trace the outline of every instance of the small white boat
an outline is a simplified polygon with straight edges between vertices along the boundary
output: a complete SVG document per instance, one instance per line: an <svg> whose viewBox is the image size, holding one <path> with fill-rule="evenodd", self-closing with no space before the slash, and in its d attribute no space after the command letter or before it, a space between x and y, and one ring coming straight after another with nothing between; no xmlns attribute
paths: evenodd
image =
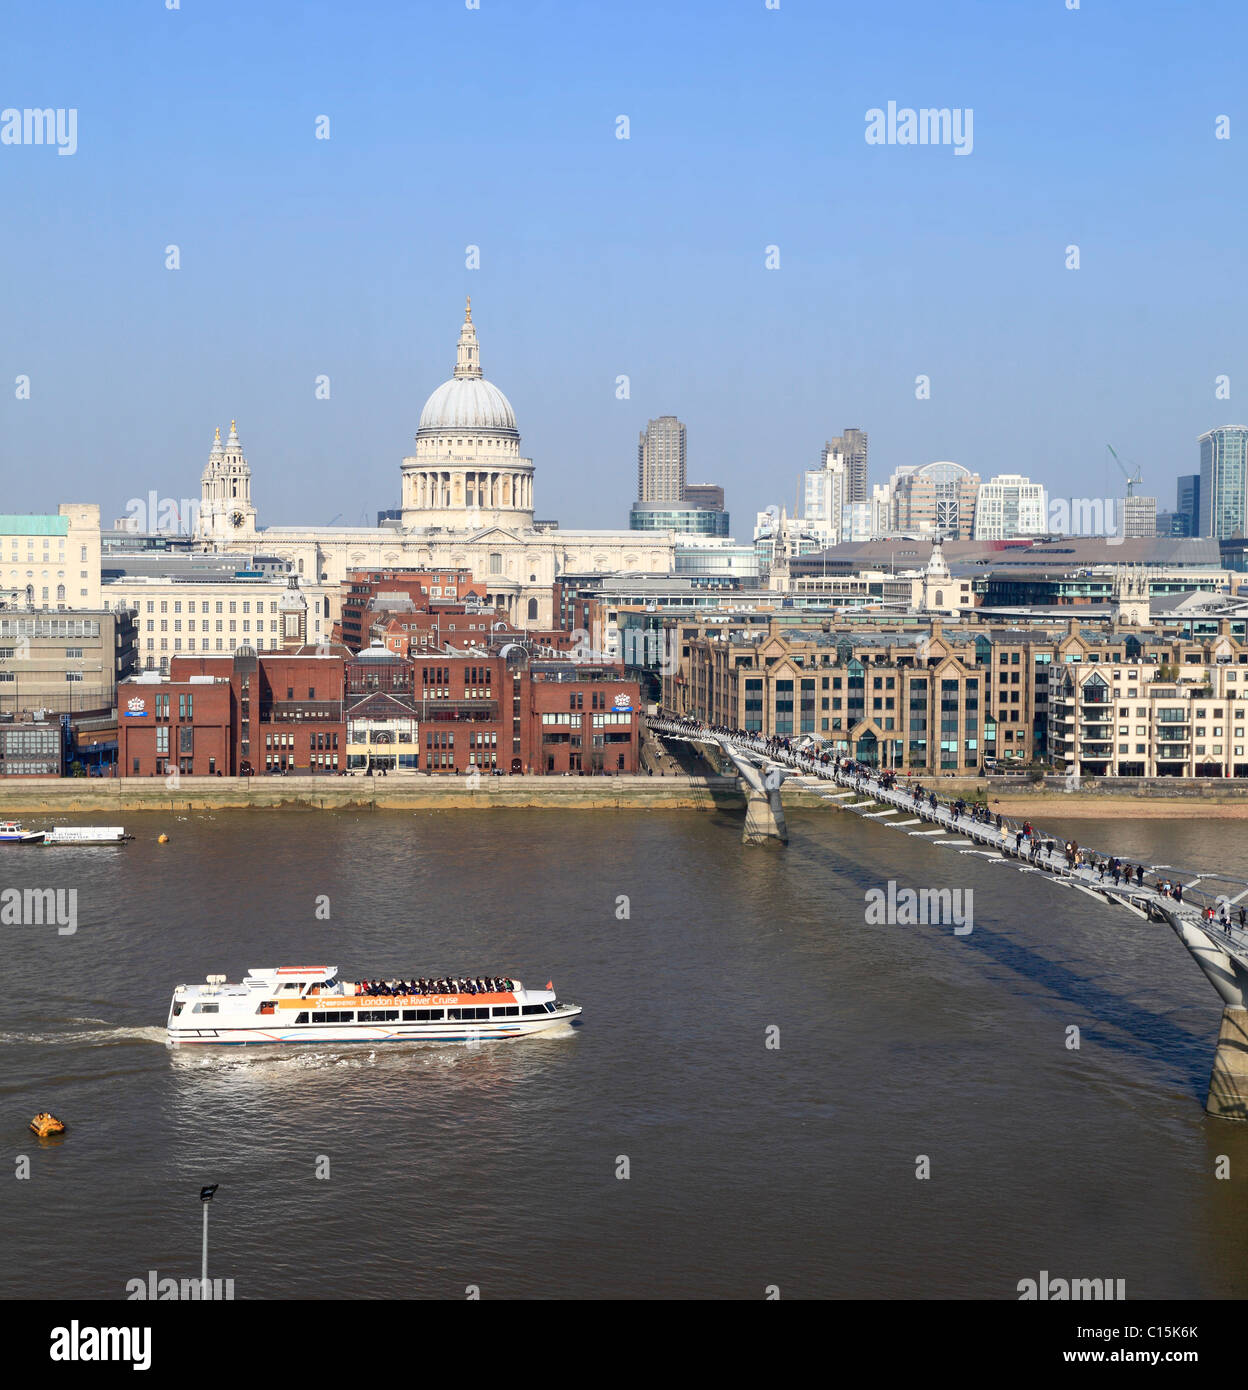
<svg viewBox="0 0 1248 1390"><path fill-rule="evenodd" d="M27 830L18 822L12 821L2 821L0 825L0 843L19 844L36 844L42 842L44 838L44 832Z"/></svg>
<svg viewBox="0 0 1248 1390"><path fill-rule="evenodd" d="M122 827L55 827L44 834L43 841L44 845L99 845L118 844L134 839L133 835L127 835Z"/></svg>
<svg viewBox="0 0 1248 1390"><path fill-rule="evenodd" d="M546 989L526 989L520 981L507 978L444 978L374 983L341 981L336 967L252 968L243 983L229 984L222 975L209 975L204 985L178 985L173 995L166 1025L170 1044L275 1044L420 1041L472 1042L501 1040L539 1032L579 1016L582 1006L558 1001L550 984ZM365 992L381 988L386 994Z"/></svg>

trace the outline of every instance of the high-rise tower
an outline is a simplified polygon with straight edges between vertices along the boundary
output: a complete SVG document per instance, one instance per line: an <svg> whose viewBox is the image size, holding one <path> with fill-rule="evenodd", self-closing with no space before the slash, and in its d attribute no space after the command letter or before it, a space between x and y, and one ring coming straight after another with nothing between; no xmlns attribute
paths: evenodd
<svg viewBox="0 0 1248 1390"><path fill-rule="evenodd" d="M684 500L686 481L686 427L675 416L667 415L649 421L647 429L639 435L638 456L638 502L678 507Z"/></svg>
<svg viewBox="0 0 1248 1390"><path fill-rule="evenodd" d="M1201 464L1199 494L1200 519L1198 532L1201 537L1224 538L1243 537L1248 531L1248 426L1227 426L1212 430L1199 437Z"/></svg>

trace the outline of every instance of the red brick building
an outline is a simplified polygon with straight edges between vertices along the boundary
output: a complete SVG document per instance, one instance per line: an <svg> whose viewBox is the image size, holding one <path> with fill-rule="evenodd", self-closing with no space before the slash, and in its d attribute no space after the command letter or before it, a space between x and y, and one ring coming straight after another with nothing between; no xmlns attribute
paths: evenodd
<svg viewBox="0 0 1248 1390"><path fill-rule="evenodd" d="M415 772L449 775L499 772L556 775L615 775L639 771L638 682L624 679L618 667L533 654L519 642L506 642L490 651L441 653L410 659L378 645L355 657L344 648L303 648L295 652L173 657L168 680L148 675L120 684L119 767L122 776L162 775L173 768L192 775L264 773Z"/></svg>
<svg viewBox="0 0 1248 1390"><path fill-rule="evenodd" d="M160 775L173 768L192 775L286 773L335 773L345 768L346 727L344 710L346 649L339 647L303 647L291 652L273 653L242 650L231 655L174 656L167 681L154 681L147 677L119 684L119 762L122 776Z"/></svg>
<svg viewBox="0 0 1248 1390"><path fill-rule="evenodd" d="M199 675L177 680L162 679L155 671L118 683L118 775L123 776L162 776L174 769L189 775L233 775L236 771L233 733L235 705L233 685L225 676Z"/></svg>
<svg viewBox="0 0 1248 1390"><path fill-rule="evenodd" d="M418 659L448 648L495 647L509 640L519 640L532 649L547 654L570 653L576 644L572 633L561 630L520 629L499 612L474 606L452 605L425 611L382 611L374 614L370 635L372 641L381 641L391 651Z"/></svg>
<svg viewBox="0 0 1248 1390"><path fill-rule="evenodd" d="M340 641L355 653L369 647L371 623L377 612L388 607L382 595L405 599L416 610L428 611L431 607L447 603L453 604L486 603L486 585L475 581L470 571L459 569L428 570L354 570L342 584L341 616L334 628L334 641Z"/></svg>

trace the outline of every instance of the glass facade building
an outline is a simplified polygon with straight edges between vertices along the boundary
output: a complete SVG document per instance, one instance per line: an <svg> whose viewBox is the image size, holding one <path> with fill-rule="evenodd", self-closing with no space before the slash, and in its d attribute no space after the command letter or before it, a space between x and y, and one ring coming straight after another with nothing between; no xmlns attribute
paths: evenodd
<svg viewBox="0 0 1248 1390"><path fill-rule="evenodd" d="M657 507L635 503L630 510L629 529L633 531L675 531L679 533L715 537L727 537L730 533L730 516L728 512L688 507Z"/></svg>
<svg viewBox="0 0 1248 1390"><path fill-rule="evenodd" d="M1199 438L1201 463L1199 491L1200 522L1199 533L1202 537L1231 538L1247 535L1246 514L1248 499L1248 426L1228 426L1209 431Z"/></svg>

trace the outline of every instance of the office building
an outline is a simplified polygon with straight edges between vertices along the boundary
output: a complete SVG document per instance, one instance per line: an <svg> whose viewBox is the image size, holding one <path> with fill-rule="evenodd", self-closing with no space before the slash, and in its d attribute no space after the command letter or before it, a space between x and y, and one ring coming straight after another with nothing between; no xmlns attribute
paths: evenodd
<svg viewBox="0 0 1248 1390"><path fill-rule="evenodd" d="M1248 427L1234 425L1214 429L1199 437L1201 465L1199 487L1199 536L1221 539L1248 535L1246 525L1248 506Z"/></svg>

